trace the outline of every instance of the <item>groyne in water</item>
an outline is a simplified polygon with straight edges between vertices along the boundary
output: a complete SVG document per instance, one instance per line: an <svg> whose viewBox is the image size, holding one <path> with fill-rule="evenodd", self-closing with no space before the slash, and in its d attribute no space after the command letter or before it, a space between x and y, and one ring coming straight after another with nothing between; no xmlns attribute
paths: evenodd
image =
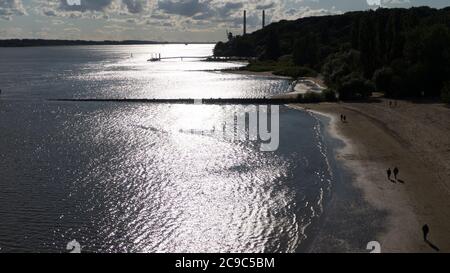
<svg viewBox="0 0 450 273"><path fill-rule="evenodd" d="M51 99L48 101L71 102L109 102L138 103L173 104L235 104L286 104L303 102L301 98L291 98L286 98L221 98L199 99L129 99L125 98L121 99L107 99L91 98L69 99Z"/></svg>

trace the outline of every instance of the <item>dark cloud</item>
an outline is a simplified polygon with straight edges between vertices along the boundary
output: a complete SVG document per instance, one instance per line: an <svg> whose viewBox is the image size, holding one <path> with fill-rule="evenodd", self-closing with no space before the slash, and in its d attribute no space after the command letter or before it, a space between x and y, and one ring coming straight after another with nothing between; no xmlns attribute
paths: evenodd
<svg viewBox="0 0 450 273"><path fill-rule="evenodd" d="M216 19L221 19L229 16L238 9L242 9L244 5L242 2L227 2L223 4L221 3L214 2L210 0L201 1L199 0L159 0L158 5L159 9L167 14L179 15L181 16L190 17L195 20L204 20L213 18Z"/></svg>
<svg viewBox="0 0 450 273"><path fill-rule="evenodd" d="M209 5L210 1L188 0L159 0L158 3L158 7L163 11L168 14L172 14L184 16L191 17L200 13L209 13L210 9Z"/></svg>
<svg viewBox="0 0 450 273"><path fill-rule="evenodd" d="M135 14L140 13L144 11L147 4L147 1L143 0L122 0L125 5L126 5L127 9L130 13Z"/></svg>
<svg viewBox="0 0 450 273"><path fill-rule="evenodd" d="M59 10L66 11L78 11L82 12L91 11L103 11L109 6L112 4L113 0L94 0L96 1L82 0L80 1L80 5L69 5L67 0L60 0Z"/></svg>

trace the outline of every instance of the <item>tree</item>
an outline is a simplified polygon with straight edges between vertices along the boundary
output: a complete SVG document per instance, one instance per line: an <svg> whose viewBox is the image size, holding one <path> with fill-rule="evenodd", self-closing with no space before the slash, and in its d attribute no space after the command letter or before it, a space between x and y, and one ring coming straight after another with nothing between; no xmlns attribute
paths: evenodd
<svg viewBox="0 0 450 273"><path fill-rule="evenodd" d="M432 96L439 96L441 90L445 81L450 79L449 73L450 59L450 34L448 28L444 25L436 25L429 28L423 38L423 47L420 53L420 60L426 68L429 87L427 95Z"/></svg>
<svg viewBox="0 0 450 273"><path fill-rule="evenodd" d="M222 42L218 42L215 46L213 52L214 56L224 56L225 54L226 47L224 43Z"/></svg>
<svg viewBox="0 0 450 273"><path fill-rule="evenodd" d="M266 41L265 49L265 53L263 56L264 59L271 60L277 60L281 55L280 43L279 38L277 34L274 30L271 30Z"/></svg>
<svg viewBox="0 0 450 273"><path fill-rule="evenodd" d="M239 37L238 37L233 40L234 44L234 48L235 56L246 57L250 57L254 56L254 49L252 45L248 40L246 36L241 36Z"/></svg>
<svg viewBox="0 0 450 273"><path fill-rule="evenodd" d="M366 15L362 19L360 23L359 44L358 42L361 54L361 59L363 67L363 73L366 78L371 78L376 67L376 62L375 58L376 54L375 42L375 38L374 34L375 30L373 25L372 18Z"/></svg>
<svg viewBox="0 0 450 273"><path fill-rule="evenodd" d="M312 67L316 65L318 61L319 49L319 44L318 40L316 36L310 33L298 39L295 43L293 52L293 56L295 64L302 66L308 66Z"/></svg>
<svg viewBox="0 0 450 273"><path fill-rule="evenodd" d="M228 40L229 41L233 40L233 33L231 32L227 32L227 36Z"/></svg>
<svg viewBox="0 0 450 273"><path fill-rule="evenodd" d="M361 77L357 75L349 75L344 83L340 86L338 90L339 98L342 100L365 99L371 96L374 88L372 84L368 81Z"/></svg>
<svg viewBox="0 0 450 273"><path fill-rule="evenodd" d="M382 92L388 97L392 97L393 95L392 84L394 73L392 69L388 67L385 67L378 70L374 73L373 81L378 92Z"/></svg>

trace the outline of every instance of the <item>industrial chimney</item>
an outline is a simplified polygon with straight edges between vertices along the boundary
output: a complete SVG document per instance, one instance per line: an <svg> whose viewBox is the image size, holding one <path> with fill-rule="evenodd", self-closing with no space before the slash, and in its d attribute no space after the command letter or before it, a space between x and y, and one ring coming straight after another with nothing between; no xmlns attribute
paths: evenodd
<svg viewBox="0 0 450 273"><path fill-rule="evenodd" d="M245 9L244 11L243 26L243 35L246 35L246 30L247 32L246 27L247 22L246 13L247 13Z"/></svg>
<svg viewBox="0 0 450 273"><path fill-rule="evenodd" d="M262 13L262 28L266 27L265 26L265 10L263 10Z"/></svg>

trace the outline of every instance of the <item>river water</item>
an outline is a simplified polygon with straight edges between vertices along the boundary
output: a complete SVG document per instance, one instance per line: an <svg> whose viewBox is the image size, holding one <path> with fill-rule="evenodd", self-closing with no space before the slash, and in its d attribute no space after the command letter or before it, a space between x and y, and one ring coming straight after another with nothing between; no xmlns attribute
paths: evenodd
<svg viewBox="0 0 450 273"><path fill-rule="evenodd" d="M56 102L49 99L88 98L244 98L263 97L289 91L291 82L285 79L224 73L216 70L242 66L238 63L201 62L195 59L175 59L152 63L146 61L155 52L164 56L210 56L214 45L148 45L144 46L108 46L5 48L0 49L0 170L0 252L66 252L67 243L75 239L85 252L295 252L311 235L309 229L320 217L333 180L322 132L322 123L310 114L281 106L279 110L279 148L271 152L260 151L262 140L245 140L227 139L216 133L224 123L245 110L245 105L203 105L94 102Z"/></svg>

